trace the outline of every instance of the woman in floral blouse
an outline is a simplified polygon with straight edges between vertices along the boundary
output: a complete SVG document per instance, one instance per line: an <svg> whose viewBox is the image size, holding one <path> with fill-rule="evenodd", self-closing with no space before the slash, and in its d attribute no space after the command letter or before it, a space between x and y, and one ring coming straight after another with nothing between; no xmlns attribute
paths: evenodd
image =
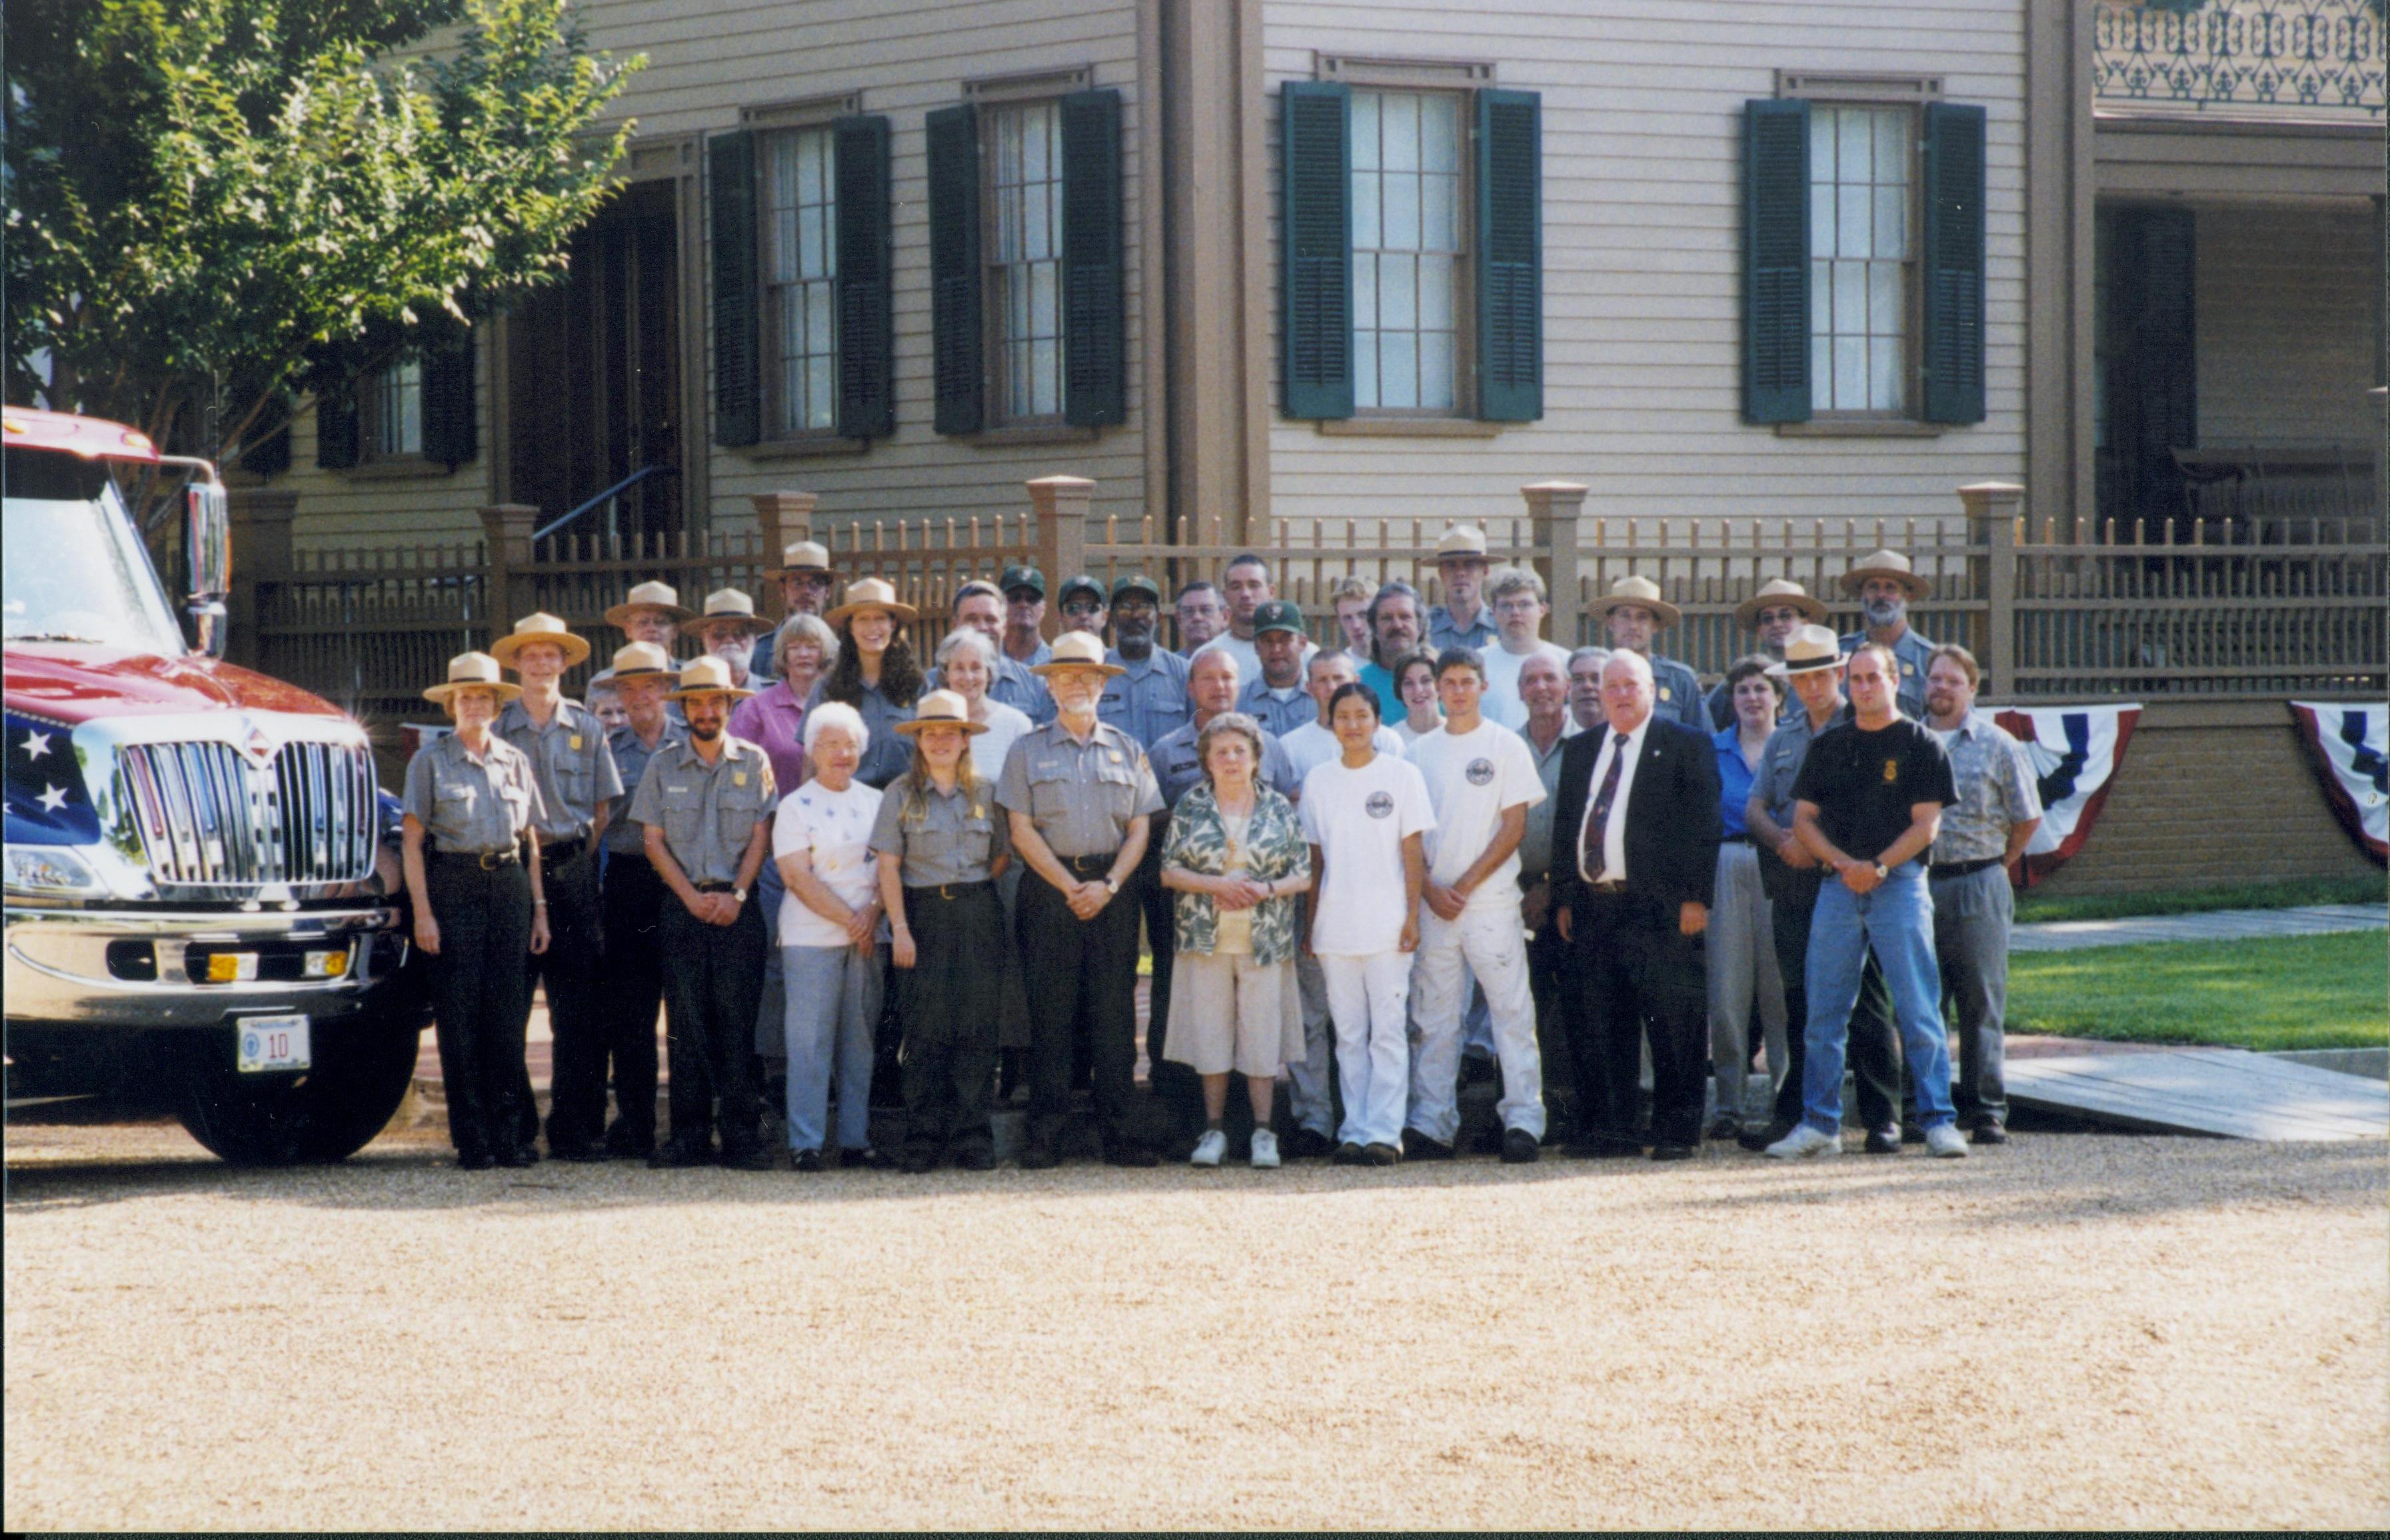
<svg viewBox="0 0 2390 1540"><path fill-rule="evenodd" d="M1175 927L1178 960L1172 980L1167 1059L1189 1065L1201 1077L1207 1125L1190 1159L1197 1165L1217 1166L1227 1146L1223 1125L1230 1070L1244 1075L1254 1122L1250 1158L1253 1167L1277 1167L1280 1159L1270 1123L1275 1077L1285 1063L1304 1051L1294 969L1299 896L1311 886L1310 853L1299 820L1290 801L1255 778L1264 753L1261 729L1250 715L1228 712L1212 720L1198 736L1197 750L1206 778L1178 801L1162 855L1163 885L1176 892Z"/></svg>

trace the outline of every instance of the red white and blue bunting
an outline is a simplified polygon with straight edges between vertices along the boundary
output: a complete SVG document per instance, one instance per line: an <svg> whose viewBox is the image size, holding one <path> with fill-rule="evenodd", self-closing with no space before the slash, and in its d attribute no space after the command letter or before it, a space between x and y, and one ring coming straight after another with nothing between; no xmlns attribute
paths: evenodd
<svg viewBox="0 0 2390 1540"><path fill-rule="evenodd" d="M2380 703L2294 702L2290 703L2326 794L2349 832L2376 861L2390 861L2390 707Z"/></svg>
<svg viewBox="0 0 2390 1540"><path fill-rule="evenodd" d="M2018 886L2028 887L2049 877L2083 848L2100 815L2142 708L2138 704L2009 708L1995 711L1995 721L2023 743L2036 773L2045 815L2019 866Z"/></svg>

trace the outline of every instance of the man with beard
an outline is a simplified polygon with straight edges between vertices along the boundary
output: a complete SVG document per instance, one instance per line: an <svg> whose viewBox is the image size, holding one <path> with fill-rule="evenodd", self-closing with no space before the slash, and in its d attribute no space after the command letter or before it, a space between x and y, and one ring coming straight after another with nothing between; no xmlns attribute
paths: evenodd
<svg viewBox="0 0 2390 1540"><path fill-rule="evenodd" d="M1254 642L1261 674L1242 686L1234 709L1253 717L1268 733L1279 737L1317 718L1316 706L1304 687L1304 656L1306 643L1301 609L1291 600L1270 600L1255 609Z"/></svg>
<svg viewBox="0 0 2390 1540"><path fill-rule="evenodd" d="M756 615L752 598L742 591L727 587L707 595L702 610L692 627L704 655L720 658L728 669L731 686L743 690L750 689L750 661L757 636L768 636L774 628Z"/></svg>
<svg viewBox="0 0 2390 1540"><path fill-rule="evenodd" d="M1259 677L1262 672L1255 641L1256 616L1262 607L1276 598L1268 567L1262 556L1249 552L1233 557L1223 572L1223 585L1227 602L1227 630L1198 650L1227 650L1234 656L1238 664L1238 678L1247 681ZM1306 640L1302 650L1306 661L1317 648Z"/></svg>
<svg viewBox="0 0 2390 1540"><path fill-rule="evenodd" d="M1368 686L1381 700L1382 721L1398 722L1408 713L1392 669L1394 662L1420 646L1425 621L1420 594L1412 585L1396 579L1382 585L1372 599L1368 613L1373 639L1371 661L1359 671L1359 682Z"/></svg>
<svg viewBox="0 0 2390 1540"><path fill-rule="evenodd" d="M1843 651L1852 654L1864 642L1889 648L1897 666L1897 707L1904 718L1921 719L1925 710L1926 676L1935 645L1908 624L1907 607L1931 596L1930 583L1914 572L1906 555L1887 549L1874 552L1844 575L1841 582L1844 592L1860 600L1866 629L1840 637Z"/></svg>
<svg viewBox="0 0 2390 1540"><path fill-rule="evenodd" d="M1786 642L1805 624L1824 624L1829 617L1825 605L1795 583L1780 579L1768 581L1741 604L1736 611L1738 622L1754 633L1757 654L1776 663L1784 661ZM1734 725L1735 715L1728 687L1722 682L1711 689L1705 702L1715 728L1721 731ZM1789 694L1780 719L1789 717L1801 707Z"/></svg>

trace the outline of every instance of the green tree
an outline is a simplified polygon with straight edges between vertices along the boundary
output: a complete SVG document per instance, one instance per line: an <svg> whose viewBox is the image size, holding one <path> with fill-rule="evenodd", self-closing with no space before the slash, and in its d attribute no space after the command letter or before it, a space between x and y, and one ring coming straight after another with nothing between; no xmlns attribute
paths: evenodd
<svg viewBox="0 0 2390 1540"><path fill-rule="evenodd" d="M603 202L633 124L598 121L639 60L593 55L567 17L567 0L6 0L6 396L132 422L162 444L227 462L284 427L300 394L394 353L420 331L465 322L564 272L566 239Z"/></svg>

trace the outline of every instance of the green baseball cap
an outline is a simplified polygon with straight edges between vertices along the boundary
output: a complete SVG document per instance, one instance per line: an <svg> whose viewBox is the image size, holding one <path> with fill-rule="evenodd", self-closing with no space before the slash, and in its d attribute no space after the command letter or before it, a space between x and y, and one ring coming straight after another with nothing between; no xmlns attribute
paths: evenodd
<svg viewBox="0 0 2390 1540"><path fill-rule="evenodd" d="M1117 604L1124 594L1140 593L1146 596L1158 607L1163 599L1158 584L1149 577L1140 572L1118 578L1112 585L1111 596L1111 602Z"/></svg>
<svg viewBox="0 0 2390 1540"><path fill-rule="evenodd" d="M1106 602L1106 595L1102 584L1091 575L1082 573L1066 579L1056 592L1055 599L1058 606L1066 606L1073 594L1083 591L1092 596L1100 606Z"/></svg>
<svg viewBox="0 0 2390 1540"><path fill-rule="evenodd" d="M1253 630L1256 636L1268 631L1285 631L1300 635L1304 634L1304 617L1298 605L1291 600L1274 599L1256 606L1253 612Z"/></svg>
<svg viewBox="0 0 2390 1540"><path fill-rule="evenodd" d="M997 586L1008 598L1016 589L1028 589L1042 600L1047 595L1047 582L1041 571L1033 565L1016 564L1003 570Z"/></svg>

